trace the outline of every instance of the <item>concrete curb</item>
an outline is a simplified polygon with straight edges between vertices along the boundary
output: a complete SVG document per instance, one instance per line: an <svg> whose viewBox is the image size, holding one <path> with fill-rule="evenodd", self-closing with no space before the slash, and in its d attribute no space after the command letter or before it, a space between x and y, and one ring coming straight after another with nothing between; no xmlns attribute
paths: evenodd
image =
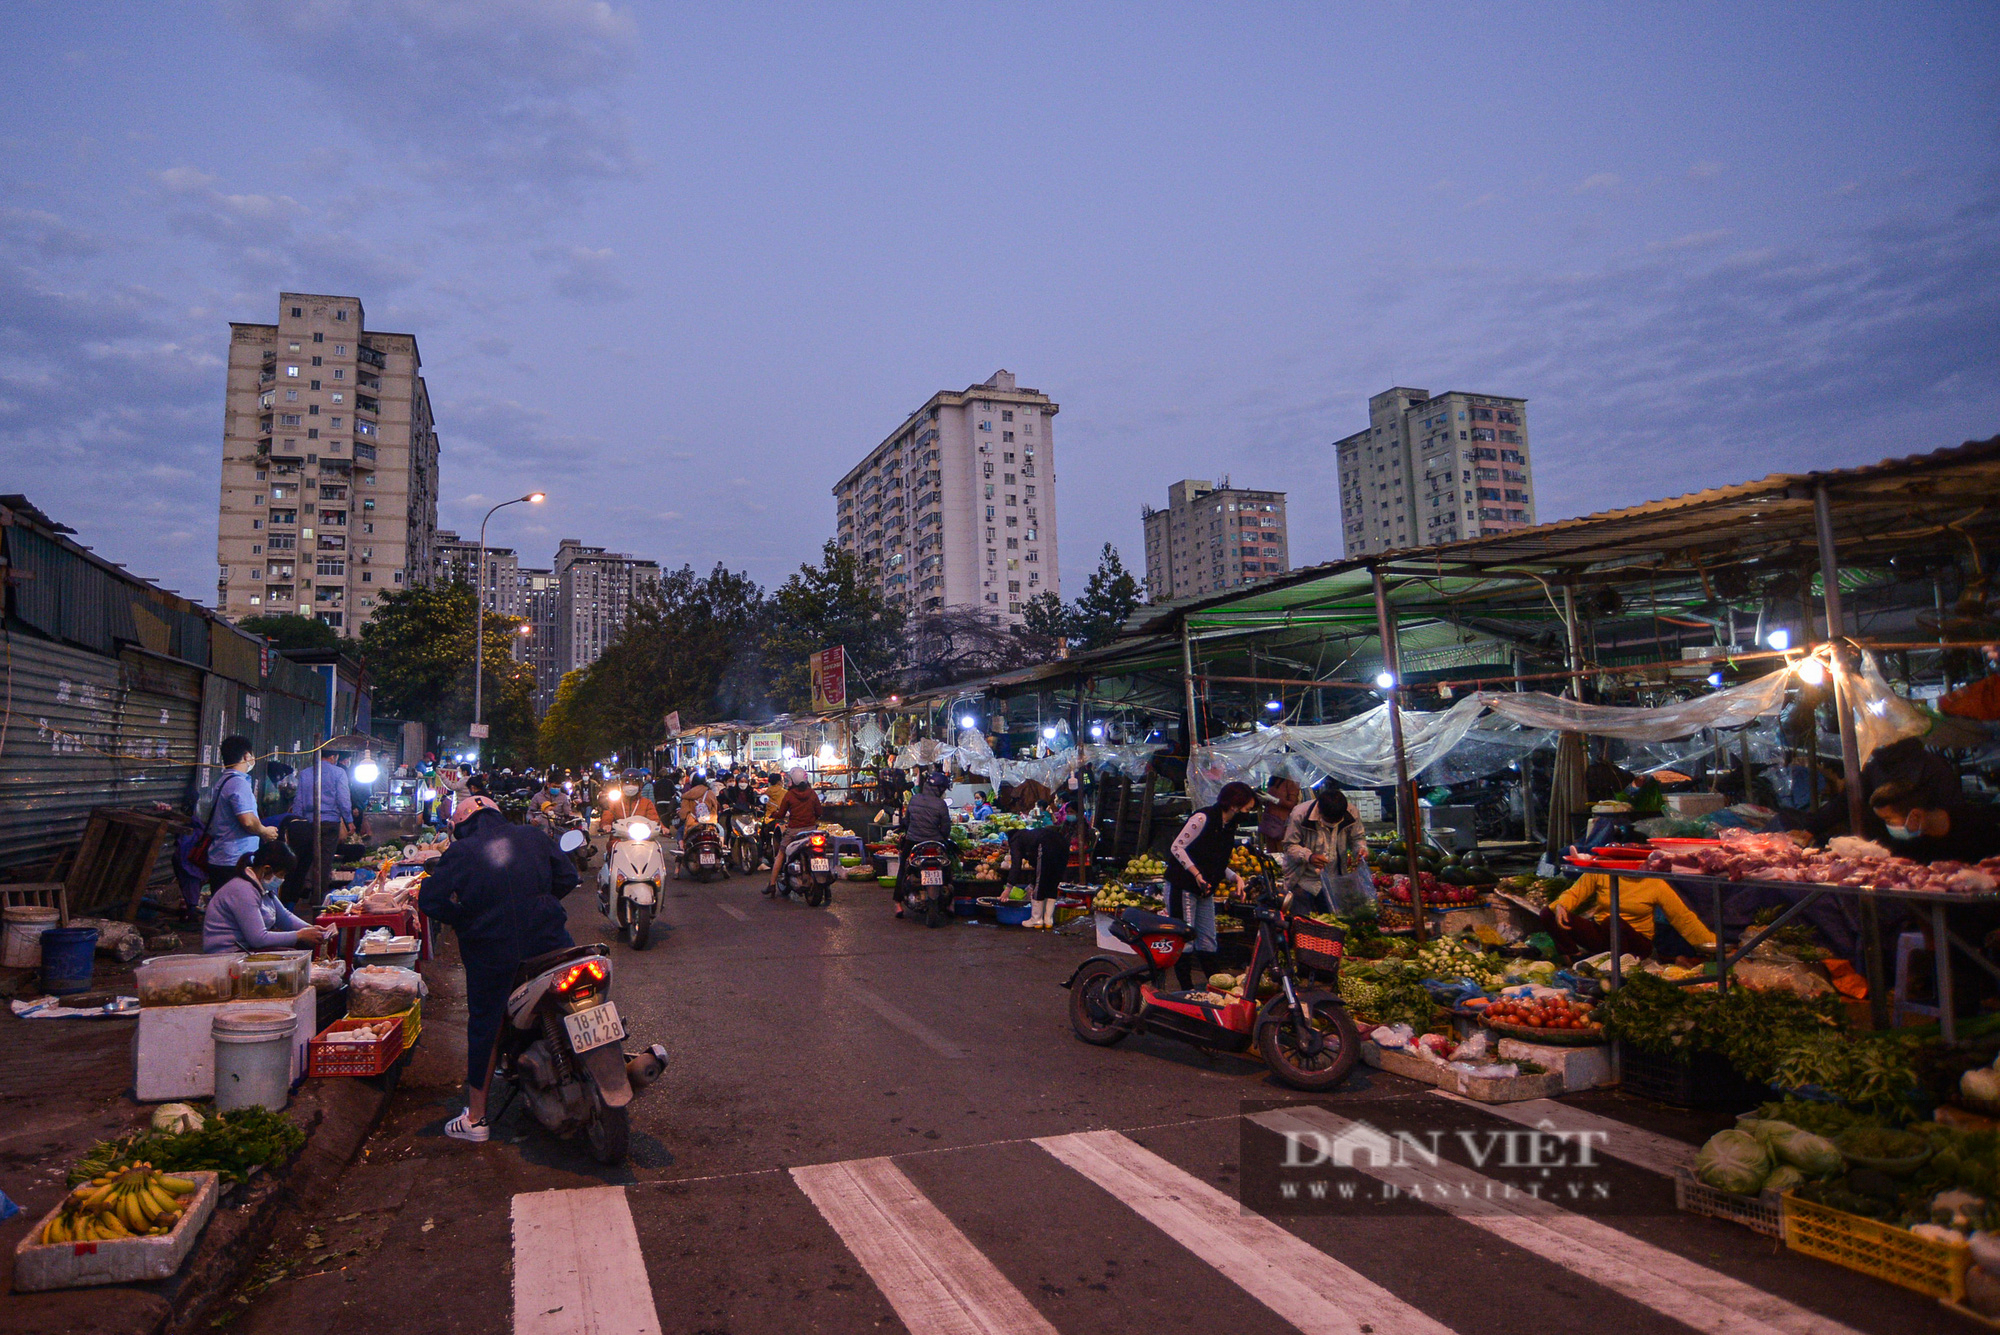
<svg viewBox="0 0 2000 1335"><path fill-rule="evenodd" d="M258 1176L218 1208L180 1272L168 1279L144 1286L85 1288L9 1296L0 1307L0 1331L7 1335L189 1335L242 1280L287 1211L312 1210L330 1198L340 1176L377 1125L395 1092L404 1062L386 1075L375 1079L327 1079L303 1083L285 1114L305 1129L308 1141L292 1164L281 1173Z"/></svg>

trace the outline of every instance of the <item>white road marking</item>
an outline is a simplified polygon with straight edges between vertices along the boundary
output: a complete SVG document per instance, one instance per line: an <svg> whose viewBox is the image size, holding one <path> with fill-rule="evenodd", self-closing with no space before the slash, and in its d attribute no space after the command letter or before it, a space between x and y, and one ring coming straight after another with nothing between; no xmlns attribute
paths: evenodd
<svg viewBox="0 0 2000 1335"><path fill-rule="evenodd" d="M512 1201L514 1335L660 1335L661 1329L631 1212L623 1187L603 1187L516 1194Z"/></svg>
<svg viewBox="0 0 2000 1335"><path fill-rule="evenodd" d="M887 1157L793 1168L791 1175L864 1268L912 1335L1057 1335L1055 1329L997 1269Z"/></svg>
<svg viewBox="0 0 2000 1335"><path fill-rule="evenodd" d="M1101 1131L1038 1139L1036 1143L1060 1161L1097 1184L1298 1329L1314 1335L1331 1332L1383 1335L1451 1335L1450 1329L1263 1216L1243 1210L1235 1199L1167 1162L1117 1132Z"/></svg>
<svg viewBox="0 0 2000 1335"><path fill-rule="evenodd" d="M938 1032L869 990L851 985L846 989L847 994L877 1014L887 1022L907 1033L942 1056L953 1059L963 1058L966 1054L965 1050Z"/></svg>
<svg viewBox="0 0 2000 1335"><path fill-rule="evenodd" d="M1602 1133L1602 1139L1592 1139L1595 1151L1672 1178L1680 1167L1692 1170L1698 1147L1581 1109L1546 1099L1527 1100L1510 1104L1485 1104L1436 1088L1431 1093L1527 1126L1562 1132Z"/></svg>
<svg viewBox="0 0 2000 1335"><path fill-rule="evenodd" d="M1515 1192L1494 1192L1500 1182L1444 1159L1433 1165L1422 1156L1401 1154L1390 1165L1374 1166L1372 1155L1357 1154L1353 1168L1410 1194L1434 1201L1439 1209L1707 1335L1855 1335L1849 1327L1648 1243L1594 1219ZM1335 1136L1359 1124L1320 1108L1297 1107L1256 1114L1250 1119L1271 1130Z"/></svg>
<svg viewBox="0 0 2000 1335"><path fill-rule="evenodd" d="M748 916L744 911L732 904L717 901L715 906L723 912L740 922L748 922Z"/></svg>

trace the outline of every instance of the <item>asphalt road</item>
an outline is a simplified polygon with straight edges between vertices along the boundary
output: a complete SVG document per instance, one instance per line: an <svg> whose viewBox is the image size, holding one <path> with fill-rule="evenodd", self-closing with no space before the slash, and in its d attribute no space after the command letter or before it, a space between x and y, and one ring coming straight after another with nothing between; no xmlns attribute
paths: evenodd
<svg viewBox="0 0 2000 1335"><path fill-rule="evenodd" d="M232 1304L230 1329L284 1335L342 1331L547 1333L1033 1332L1344 1331L1382 1335L1528 1335L1705 1330L1744 1335L1851 1330L1887 1335L1968 1328L1929 1300L1805 1257L1735 1224L1678 1213L1658 1160L1724 1122L1597 1093L1564 1104L1617 1121L1610 1154L1633 1127L1668 1136L1597 1160L1598 1189L1619 1203L1554 1213L1479 1204L1502 1171L1406 1156L1405 1203L1317 1216L1243 1210L1236 1202L1247 1164L1278 1162L1285 1125L1337 1131L1358 1120L1384 1132L1499 1145L1519 1124L1365 1067L1336 1096L1309 1100L1278 1087L1258 1064L1144 1037L1099 1050L1070 1035L1060 983L1095 948L1092 939L957 923L934 931L893 919L874 885L842 885L830 910L764 899L760 878L668 887L663 932L643 955L617 945L614 994L635 1046L660 1040L673 1054L668 1075L633 1106L633 1162L607 1172L512 1112L484 1148L444 1140L464 1057L451 952L432 966L425 1036L384 1125L318 1219L275 1239L256 1281ZM581 941L607 935L587 886L570 903L571 932ZM1243 1115L1275 1104L1308 1120L1246 1124ZM1444 1186L1458 1197L1412 1207L1406 1193Z"/></svg>

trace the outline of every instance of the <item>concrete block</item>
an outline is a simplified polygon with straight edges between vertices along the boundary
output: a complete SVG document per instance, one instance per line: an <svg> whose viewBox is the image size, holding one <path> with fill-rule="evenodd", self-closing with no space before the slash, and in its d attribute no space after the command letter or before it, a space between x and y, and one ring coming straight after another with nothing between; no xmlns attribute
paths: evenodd
<svg viewBox="0 0 2000 1335"><path fill-rule="evenodd" d="M1612 1071L1609 1045L1565 1046L1535 1044L1503 1037L1497 1046L1501 1060L1534 1062L1562 1079L1561 1092L1573 1092L1616 1084Z"/></svg>

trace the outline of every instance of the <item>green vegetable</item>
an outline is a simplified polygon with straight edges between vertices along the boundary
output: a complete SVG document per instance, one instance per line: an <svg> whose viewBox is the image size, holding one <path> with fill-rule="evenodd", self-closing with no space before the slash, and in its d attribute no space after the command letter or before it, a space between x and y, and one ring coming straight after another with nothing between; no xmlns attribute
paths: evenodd
<svg viewBox="0 0 2000 1335"><path fill-rule="evenodd" d="M1789 1164L1781 1164L1771 1172L1764 1182L1762 1190L1781 1194L1786 1191L1797 1189L1805 1184L1806 1176L1796 1167Z"/></svg>
<svg viewBox="0 0 2000 1335"><path fill-rule="evenodd" d="M1732 1129L1716 1133L1697 1153L1694 1173L1703 1182L1718 1189L1744 1195L1755 1195L1761 1188L1772 1167L1770 1156L1761 1142L1752 1134Z"/></svg>
<svg viewBox="0 0 2000 1335"><path fill-rule="evenodd" d="M1789 1128L1784 1132L1763 1138L1778 1161L1812 1177L1830 1176L1841 1171L1845 1166L1842 1154L1832 1141L1797 1128ZM1783 1123L1765 1122L1764 1127L1782 1127Z"/></svg>
<svg viewBox="0 0 2000 1335"><path fill-rule="evenodd" d="M276 1169L289 1161L305 1143L305 1131L280 1115L258 1105L209 1116L202 1129L180 1133L143 1133L97 1144L71 1171L69 1181L74 1184L142 1160L164 1172L217 1171L228 1181L242 1182L257 1165Z"/></svg>

